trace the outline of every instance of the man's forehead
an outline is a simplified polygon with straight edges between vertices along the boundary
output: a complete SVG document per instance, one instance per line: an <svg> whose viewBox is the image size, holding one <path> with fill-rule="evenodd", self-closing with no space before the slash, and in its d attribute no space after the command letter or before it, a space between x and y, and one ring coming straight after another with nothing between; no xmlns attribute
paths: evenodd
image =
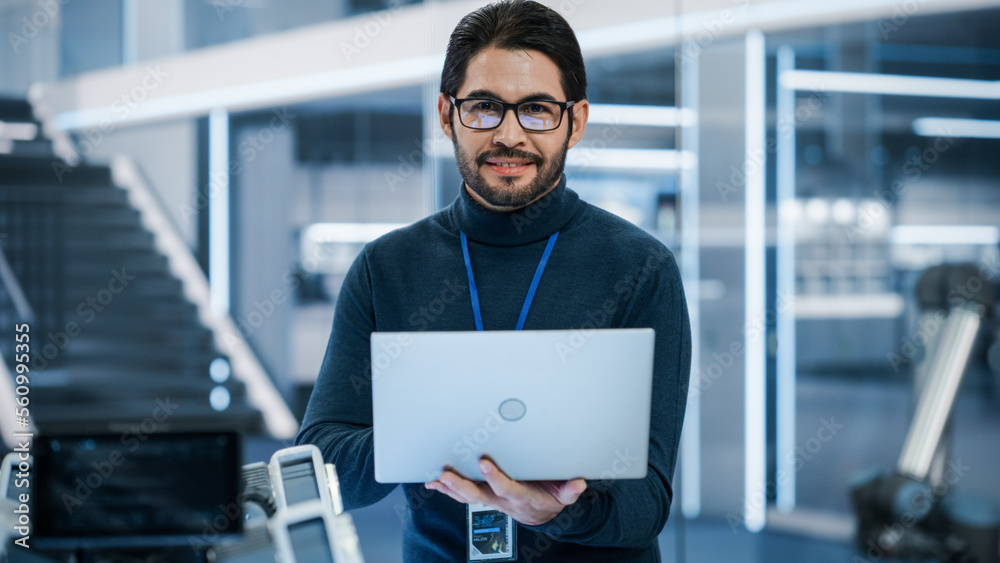
<svg viewBox="0 0 1000 563"><path fill-rule="evenodd" d="M529 50L507 50L490 47L481 51L469 60L465 75L465 82L459 89L459 96L463 97L474 91L486 91L493 92L508 101L515 101L534 96L541 93L558 100L566 99L562 86L560 69L553 60L539 51Z"/></svg>

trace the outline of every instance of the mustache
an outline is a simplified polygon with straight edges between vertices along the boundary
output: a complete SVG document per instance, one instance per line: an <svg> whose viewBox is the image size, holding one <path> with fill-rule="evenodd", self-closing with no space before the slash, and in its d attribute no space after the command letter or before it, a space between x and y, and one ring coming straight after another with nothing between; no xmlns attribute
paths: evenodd
<svg viewBox="0 0 1000 563"><path fill-rule="evenodd" d="M495 158L505 158L523 160L530 162L537 165L544 161L540 156L517 149L507 148L502 148L483 153L477 156L476 160L476 164L480 166L486 164L487 160Z"/></svg>

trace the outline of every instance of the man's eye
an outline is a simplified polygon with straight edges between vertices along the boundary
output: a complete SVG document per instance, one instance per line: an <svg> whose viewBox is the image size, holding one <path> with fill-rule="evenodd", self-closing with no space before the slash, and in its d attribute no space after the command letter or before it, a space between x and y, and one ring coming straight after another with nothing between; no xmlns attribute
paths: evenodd
<svg viewBox="0 0 1000 563"><path fill-rule="evenodd" d="M497 104L493 102L486 100L476 102L476 103L473 107L473 111L482 112L492 112L497 111Z"/></svg>
<svg viewBox="0 0 1000 563"><path fill-rule="evenodd" d="M552 114L552 109L546 104L540 104L532 103L525 106L527 113L531 115L548 115Z"/></svg>

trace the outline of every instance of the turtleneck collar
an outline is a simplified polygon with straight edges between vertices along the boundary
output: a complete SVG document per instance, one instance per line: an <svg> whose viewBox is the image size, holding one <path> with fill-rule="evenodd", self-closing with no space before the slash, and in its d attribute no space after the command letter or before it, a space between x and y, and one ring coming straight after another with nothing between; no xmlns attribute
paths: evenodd
<svg viewBox="0 0 1000 563"><path fill-rule="evenodd" d="M576 193L566 187L566 178L564 174L555 188L545 196L533 204L513 212L499 212L486 209L473 199L463 183L458 199L454 202L448 211L448 215L457 229L465 232L469 239L475 242L496 246L517 246L545 239L566 225L581 207L579 197Z"/></svg>

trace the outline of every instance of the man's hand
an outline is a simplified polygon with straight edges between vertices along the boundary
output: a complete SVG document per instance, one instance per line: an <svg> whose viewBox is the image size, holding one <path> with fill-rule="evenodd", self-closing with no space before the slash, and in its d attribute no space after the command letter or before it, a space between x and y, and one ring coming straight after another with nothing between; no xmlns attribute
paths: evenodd
<svg viewBox="0 0 1000 563"><path fill-rule="evenodd" d="M486 504L510 516L516 521L524 525L533 526L544 524L557 516L564 507L575 503L587 487L585 480L580 478L567 481L529 481L521 482L510 479L490 460L484 457L479 461L479 467L485 478L485 483L478 483L467 479L450 469L444 470L437 481L425 482L425 487L445 494L459 502L469 504Z"/></svg>

